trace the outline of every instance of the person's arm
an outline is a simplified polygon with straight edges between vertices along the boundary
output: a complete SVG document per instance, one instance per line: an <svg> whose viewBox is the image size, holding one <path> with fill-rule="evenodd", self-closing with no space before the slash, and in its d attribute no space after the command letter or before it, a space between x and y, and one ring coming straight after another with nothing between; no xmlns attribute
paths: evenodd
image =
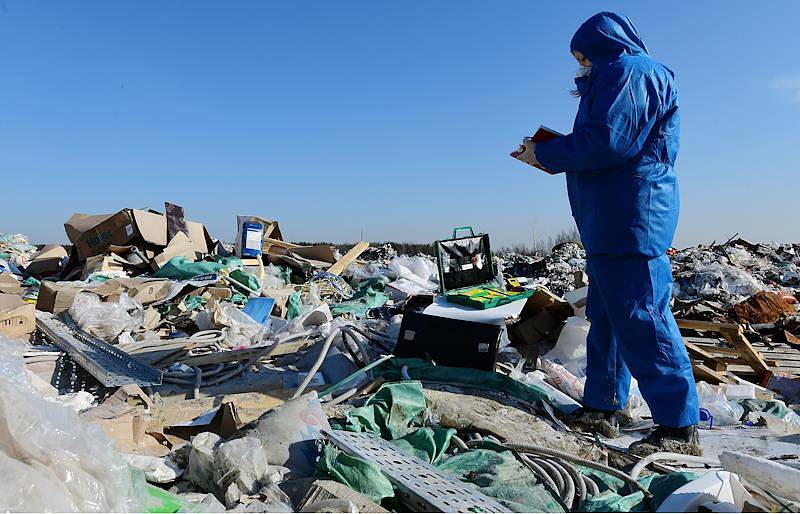
<svg viewBox="0 0 800 514"><path fill-rule="evenodd" d="M648 81L640 73L615 66L603 71L592 86L594 96L588 117L573 133L551 141L538 143L535 148L536 159L544 167L560 172L604 169L619 166L640 152L657 117L659 102L648 90Z"/></svg>

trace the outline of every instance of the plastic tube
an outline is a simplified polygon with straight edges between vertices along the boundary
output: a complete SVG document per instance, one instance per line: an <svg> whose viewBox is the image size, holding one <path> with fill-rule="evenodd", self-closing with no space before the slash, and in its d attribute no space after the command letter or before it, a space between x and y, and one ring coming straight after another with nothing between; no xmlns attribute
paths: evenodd
<svg viewBox="0 0 800 514"><path fill-rule="evenodd" d="M292 399L299 397L305 390L323 363L337 334L341 333L339 329L335 327L326 338L323 344L323 347L316 361L309 371L308 374L294 393Z"/></svg>
<svg viewBox="0 0 800 514"><path fill-rule="evenodd" d="M362 366L369 365L370 361L366 348L358 337L356 333L351 329L351 326L345 326L341 328L343 336L343 341L346 335L354 342L359 353Z"/></svg>
<svg viewBox="0 0 800 514"><path fill-rule="evenodd" d="M562 476L565 486L565 491L562 498L567 506L572 510L574 503L577 488L573 478L563 465L563 462L561 462L556 459L548 459L547 462L551 464Z"/></svg>
<svg viewBox="0 0 800 514"><path fill-rule="evenodd" d="M538 464L525 454L518 454L523 463L527 466L544 482L549 486L553 493L559 494L558 492L558 488L555 482L547 472Z"/></svg>
<svg viewBox="0 0 800 514"><path fill-rule="evenodd" d="M531 453L537 455L543 455L560 459L593 469L604 472L624 481L636 490L643 492L647 498L653 497L650 492L629 475L612 467L599 463L581 458L566 452L561 451L538 445L526 444L511 442L507 442L502 444L510 449L525 453Z"/></svg>
<svg viewBox="0 0 800 514"><path fill-rule="evenodd" d="M587 490L587 497L595 496L599 494L599 489L597 483L590 477L584 474L580 474L582 478L585 483Z"/></svg>
<svg viewBox="0 0 800 514"><path fill-rule="evenodd" d="M641 459L630 471L630 476L633 480L637 480L639 476L646 467L654 462L665 461L674 461L688 463L698 463L721 467L720 462L715 459L668 452L656 452Z"/></svg>
<svg viewBox="0 0 800 514"><path fill-rule="evenodd" d="M343 402L356 395L358 388L352 388L347 391L329 402L328 405L337 405Z"/></svg>
<svg viewBox="0 0 800 514"><path fill-rule="evenodd" d="M196 366L192 368L195 373L195 378L193 392L193 398L198 399L200 395L200 389L203 376L203 373L200 367Z"/></svg>
<svg viewBox="0 0 800 514"><path fill-rule="evenodd" d="M453 435L451 439L452 444L456 446L459 450L464 451L468 451L469 449L465 442L456 435Z"/></svg>
<svg viewBox="0 0 800 514"><path fill-rule="evenodd" d="M401 375L404 380L412 380L412 379L409 374L409 369L407 365L403 365L401 369Z"/></svg>
<svg viewBox="0 0 800 514"><path fill-rule="evenodd" d="M565 496L566 488L563 477L559 471L547 460L535 456L531 461L543 468L548 475L555 484L556 486L555 490L558 492L559 496L563 498Z"/></svg>
<svg viewBox="0 0 800 514"><path fill-rule="evenodd" d="M562 460L558 463L565 468L569 474L576 488L576 496L574 510L580 511L583 503L586 499L586 485L583 480L582 475L571 463Z"/></svg>

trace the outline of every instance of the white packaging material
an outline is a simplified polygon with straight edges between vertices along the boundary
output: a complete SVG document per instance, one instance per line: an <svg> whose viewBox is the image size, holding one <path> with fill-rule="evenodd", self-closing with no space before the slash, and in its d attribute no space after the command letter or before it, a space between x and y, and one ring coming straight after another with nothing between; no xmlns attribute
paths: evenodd
<svg viewBox="0 0 800 514"><path fill-rule="evenodd" d="M509 373L509 377L521 382L541 388L549 395L554 405L560 412L568 414L576 411L582 407L582 405L563 392L546 382L547 375L539 370L527 373L522 373L522 369L525 363L525 359L521 359L514 369Z"/></svg>
<svg viewBox="0 0 800 514"><path fill-rule="evenodd" d="M575 316L586 319L586 315L585 313L588 294L588 286L586 286L570 291L564 293L564 298L570 305L573 309Z"/></svg>
<svg viewBox="0 0 800 514"><path fill-rule="evenodd" d="M739 399L756 399L756 390L754 384L726 384L724 387L724 391L726 398L730 400Z"/></svg>
<svg viewBox="0 0 800 514"><path fill-rule="evenodd" d="M143 472L148 482L161 484L172 482L184 474L184 470L174 462L171 456L159 457L144 455L122 454L122 457L127 461L130 466Z"/></svg>
<svg viewBox="0 0 800 514"><path fill-rule="evenodd" d="M435 263L431 260L420 257L397 256L390 261L388 268L399 278L404 278L423 288L428 291L434 291L439 287L431 280L439 276Z"/></svg>
<svg viewBox="0 0 800 514"><path fill-rule="evenodd" d="M742 512L746 501L753 502L753 497L742 485L737 475L726 471L715 470L709 472L677 489L660 504L656 512L662 513L677 512Z"/></svg>
<svg viewBox="0 0 800 514"><path fill-rule="evenodd" d="M0 468L4 475L0 485L0 510L8 511L93 512L142 512L146 510L143 477L137 473L132 473L125 461L114 449L112 442L97 425L81 422L74 411L60 404L43 399L32 386L25 371L22 355L28 344L0 336Z"/></svg>
<svg viewBox="0 0 800 514"><path fill-rule="evenodd" d="M405 278L401 278L386 285L386 290L391 296L393 300L400 301L405 299L412 295L430 293L430 291L414 282Z"/></svg>
<svg viewBox="0 0 800 514"><path fill-rule="evenodd" d="M209 491L218 491L215 478L215 463L214 450L221 442L221 437L216 434L209 432L203 432L193 437L191 441L192 448L189 454L188 464L185 475L186 480L198 487L200 490Z"/></svg>
<svg viewBox="0 0 800 514"><path fill-rule="evenodd" d="M584 394L584 383L564 367L545 358L541 359L541 367L547 375L550 382L559 389L577 401L582 401Z"/></svg>
<svg viewBox="0 0 800 514"><path fill-rule="evenodd" d="M590 322L578 316L572 316L567 319L554 348L544 355L546 358L562 366L575 376L581 378L586 376L586 362L587 358L586 341L590 326Z"/></svg>
<svg viewBox="0 0 800 514"><path fill-rule="evenodd" d="M773 494L795 501L800 501L800 470L782 464L777 462L736 452L724 451L718 457L724 469L737 474L742 478L756 486Z"/></svg>
<svg viewBox="0 0 800 514"><path fill-rule="evenodd" d="M627 416L633 418L649 418L653 416L648 405L644 399L639 389L638 383L635 378L631 378L628 400L624 410Z"/></svg>
<svg viewBox="0 0 800 514"><path fill-rule="evenodd" d="M69 310L69 315L78 325L81 329L95 336L108 342L112 341L123 332L132 331L140 327L144 320L144 312L142 304L130 298L125 292L121 293L118 303L108 302L102 302L98 295L90 292L80 292L76 296Z"/></svg>
<svg viewBox="0 0 800 514"><path fill-rule="evenodd" d="M197 315L195 322L200 330L206 330L226 327L224 343L230 348L249 347L261 342L265 338L267 331L267 327L259 323L230 303L224 302L215 306L207 307Z"/></svg>
<svg viewBox="0 0 800 514"><path fill-rule="evenodd" d="M713 417L712 422L713 426L728 426L738 424L744 413L744 409L741 405L728 401L724 393L705 382L701 382L697 384L697 389L700 407L707 410Z"/></svg>

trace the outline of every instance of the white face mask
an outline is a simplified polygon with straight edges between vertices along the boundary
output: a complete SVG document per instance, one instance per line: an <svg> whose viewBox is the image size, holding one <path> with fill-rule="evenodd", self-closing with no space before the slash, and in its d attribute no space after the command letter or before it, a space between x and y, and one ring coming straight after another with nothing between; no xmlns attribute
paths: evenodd
<svg viewBox="0 0 800 514"><path fill-rule="evenodd" d="M576 74L576 77L584 77L589 75L591 71L591 66L585 66L581 65L578 70Z"/></svg>

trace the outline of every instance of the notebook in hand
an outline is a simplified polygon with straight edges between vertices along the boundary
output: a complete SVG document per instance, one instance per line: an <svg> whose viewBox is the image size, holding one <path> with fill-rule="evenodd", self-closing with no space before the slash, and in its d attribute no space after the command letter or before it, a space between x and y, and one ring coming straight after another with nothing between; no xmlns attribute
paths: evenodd
<svg viewBox="0 0 800 514"><path fill-rule="evenodd" d="M537 130L529 140L534 143L546 142L563 136L563 134L542 125ZM521 144L517 151L511 153L512 157L516 158L524 152L525 148L524 144ZM557 174L560 172L548 169L537 163L536 167L550 174Z"/></svg>

